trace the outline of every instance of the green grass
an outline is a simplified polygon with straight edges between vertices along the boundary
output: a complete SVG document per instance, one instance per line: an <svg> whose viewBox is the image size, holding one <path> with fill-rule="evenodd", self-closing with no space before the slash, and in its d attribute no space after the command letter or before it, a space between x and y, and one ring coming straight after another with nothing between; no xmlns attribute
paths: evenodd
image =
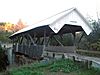
<svg viewBox="0 0 100 75"><path fill-rule="evenodd" d="M9 72L8 70L8 75L44 75L43 70L51 64L53 63L51 62L46 63L40 62L42 63L37 62L36 63L29 65L25 65L19 68L15 68L10 70Z"/></svg>
<svg viewBox="0 0 100 75"><path fill-rule="evenodd" d="M99 75L100 74L100 70L99 69L95 69L93 68L88 70L84 69L82 69L82 64L73 62L72 60L66 59L62 59L58 60L53 60L49 61L37 62L30 65L25 65L19 68L15 68L7 72L9 73L6 75Z"/></svg>
<svg viewBox="0 0 100 75"><path fill-rule="evenodd" d="M52 72L59 72L59 71L67 73L74 71L79 69L80 66L72 61L73 60L66 59L68 60L65 59L61 59L63 60L59 60L55 61L51 66L50 64L49 70Z"/></svg>
<svg viewBox="0 0 100 75"><path fill-rule="evenodd" d="M100 75L100 69L92 68L88 70L85 70L83 69L78 72L78 75Z"/></svg>

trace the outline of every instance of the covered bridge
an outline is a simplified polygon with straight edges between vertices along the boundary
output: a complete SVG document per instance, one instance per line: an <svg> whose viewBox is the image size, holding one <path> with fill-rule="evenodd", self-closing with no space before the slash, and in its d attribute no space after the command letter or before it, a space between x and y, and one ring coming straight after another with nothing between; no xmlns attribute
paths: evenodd
<svg viewBox="0 0 100 75"><path fill-rule="evenodd" d="M64 48L66 53L67 47L64 47L62 43L57 39L54 36L56 35L61 36L67 33L72 33L75 38L75 33L80 31L84 31L88 36L92 31L92 28L90 27L88 22L87 21L76 8L72 8L67 10L66 10L52 16L33 25L27 27L17 32L16 32L10 36L10 39L14 40L13 41L13 52L16 53L20 53L26 55L30 57L41 57L42 54L44 50L49 50L47 51L51 50L50 51L54 49L56 51L55 47L48 46L49 41L50 43L50 38L52 38L52 37L61 45L60 50L58 48L60 47L56 47L58 51L61 51L61 48ZM74 49L74 45L73 47L68 47L69 53L70 51L69 49Z"/></svg>

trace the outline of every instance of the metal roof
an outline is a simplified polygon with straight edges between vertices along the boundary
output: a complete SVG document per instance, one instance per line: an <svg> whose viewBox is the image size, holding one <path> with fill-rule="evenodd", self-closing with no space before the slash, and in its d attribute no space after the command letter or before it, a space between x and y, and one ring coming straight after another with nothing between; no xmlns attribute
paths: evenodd
<svg viewBox="0 0 100 75"><path fill-rule="evenodd" d="M43 28L44 27L45 29L45 26L50 28L54 33L59 33L59 32L63 27L65 24L68 25L77 26L81 26L88 36L92 31L92 28L90 27L88 22L87 21L80 13L76 8L72 8L67 10L66 10L52 16L43 20L38 23L31 25L16 32L9 37L11 37L16 36L23 33L27 32L31 30L34 30L35 28L35 30L39 28ZM43 31L39 31L40 33Z"/></svg>

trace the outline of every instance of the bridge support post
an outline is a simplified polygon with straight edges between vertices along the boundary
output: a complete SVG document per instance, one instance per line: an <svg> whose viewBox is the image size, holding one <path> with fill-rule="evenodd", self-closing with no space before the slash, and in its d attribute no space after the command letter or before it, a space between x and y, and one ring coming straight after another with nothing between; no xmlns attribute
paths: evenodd
<svg viewBox="0 0 100 75"><path fill-rule="evenodd" d="M92 64L92 61L86 60L85 59L84 65L85 69L90 69Z"/></svg>

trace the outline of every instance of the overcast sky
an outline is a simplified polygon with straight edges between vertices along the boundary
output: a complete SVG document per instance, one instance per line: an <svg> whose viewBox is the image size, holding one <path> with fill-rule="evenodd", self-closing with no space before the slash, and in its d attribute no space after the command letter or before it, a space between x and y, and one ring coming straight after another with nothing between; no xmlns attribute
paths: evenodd
<svg viewBox="0 0 100 75"><path fill-rule="evenodd" d="M4 21L13 23L17 23L19 19L23 19L21 20L25 22L30 25L31 25L39 21L55 14L67 9L74 7L78 8L78 9L83 15L83 16L87 17L87 15L88 15L96 19L96 15L97 17L96 13L99 12L100 14L100 0L0 0L0 22Z"/></svg>

